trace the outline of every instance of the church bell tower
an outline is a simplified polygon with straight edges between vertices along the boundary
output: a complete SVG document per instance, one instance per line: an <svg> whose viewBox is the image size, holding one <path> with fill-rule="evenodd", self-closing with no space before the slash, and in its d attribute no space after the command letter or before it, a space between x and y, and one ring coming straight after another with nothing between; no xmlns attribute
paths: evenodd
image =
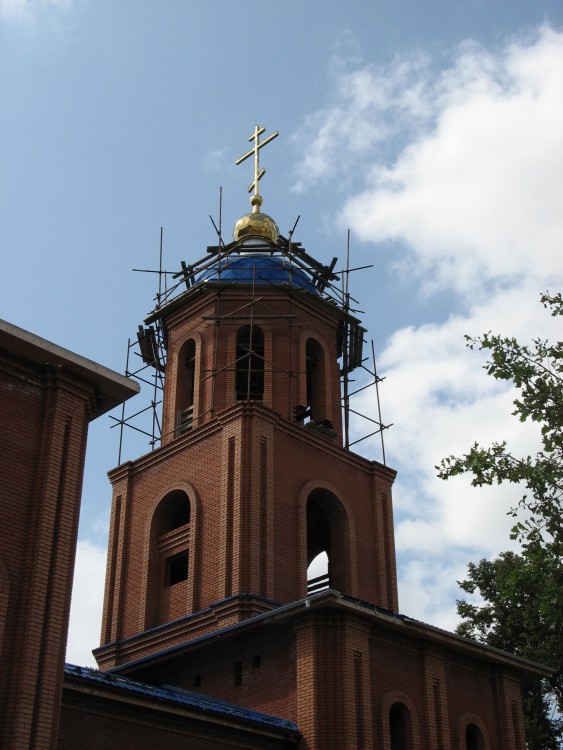
<svg viewBox="0 0 563 750"><path fill-rule="evenodd" d="M511 750L525 748L521 685L549 674L545 668L420 622L398 612L391 492L395 471L349 451L347 416L349 374L361 365L364 329L350 310L335 263L320 263L290 236L282 237L274 220L261 211L259 151L278 134L259 140L265 129L256 126L251 148L238 162L254 157L254 180L250 186L252 211L237 221L232 242L209 248L205 257L189 266L184 262L173 286L150 314L138 333L142 356L163 381L161 445L147 455L121 464L110 473L113 496L101 646L94 651L100 668L114 677L133 678L135 695L160 688L214 710L221 704L239 718L265 715L291 723L286 737L264 737L251 747L308 750ZM203 732L200 747L247 747L230 731L227 744L214 745L194 717L194 731ZM329 564L320 576L311 564L321 557Z"/></svg>
<svg viewBox="0 0 563 750"><path fill-rule="evenodd" d="M261 210L259 150L277 136L277 132L260 142L264 129L257 126L249 140L254 144L236 163L254 157L254 180L250 187L252 210L236 223L231 244L208 248L208 256L191 266L184 264L178 287L148 316L141 333L148 338L158 331L166 345L166 364L153 363L164 370L161 447L110 472L113 498L101 646L95 652L100 667L109 670L306 598L318 590L331 589L394 612L398 609L391 497L394 472L382 464L357 456L343 445L341 379L361 363L364 330L337 293L340 278L333 268L314 259L297 243L281 235L275 221ZM325 553L329 569L317 580L308 580L308 566L320 553Z"/></svg>

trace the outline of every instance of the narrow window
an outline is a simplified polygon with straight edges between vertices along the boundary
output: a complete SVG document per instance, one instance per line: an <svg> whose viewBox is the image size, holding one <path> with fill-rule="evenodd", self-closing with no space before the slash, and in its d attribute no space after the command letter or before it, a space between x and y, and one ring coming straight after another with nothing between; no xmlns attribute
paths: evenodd
<svg viewBox="0 0 563 750"><path fill-rule="evenodd" d="M178 369L177 392L177 433L181 434L192 429L193 424L195 381L196 345L194 339L189 339L182 347L179 354Z"/></svg>
<svg viewBox="0 0 563 750"><path fill-rule="evenodd" d="M234 686L242 686L242 662L240 661L235 663L234 668Z"/></svg>
<svg viewBox="0 0 563 750"><path fill-rule="evenodd" d="M148 627L165 623L186 614L187 598L192 596L193 569L196 558L193 552L191 530L193 515L190 499L184 490L175 489L165 495L156 508L152 523L151 536L150 570L148 579L146 621Z"/></svg>
<svg viewBox="0 0 563 750"><path fill-rule="evenodd" d="M317 488L312 491L308 497L306 509L307 539L307 590L310 595L331 587L342 592L347 590L349 583L348 528L345 510L336 496L325 488Z"/></svg>
<svg viewBox="0 0 563 750"><path fill-rule="evenodd" d="M315 339L309 338L306 343L306 381L307 411L312 421L319 422L327 419L327 413L325 401L325 378L324 353L320 344Z"/></svg>
<svg viewBox="0 0 563 750"><path fill-rule="evenodd" d="M254 655L252 659L252 668L255 669L260 667L261 665L261 657L258 653L258 655Z"/></svg>
<svg viewBox="0 0 563 750"><path fill-rule="evenodd" d="M166 560L165 573L166 577L165 584L167 586L172 586L188 579L188 552L185 551L172 556Z"/></svg>
<svg viewBox="0 0 563 750"><path fill-rule="evenodd" d="M482 734L479 728L474 724L470 724L466 727L465 738L466 746L466 750L483 750L484 746L484 742Z"/></svg>
<svg viewBox="0 0 563 750"><path fill-rule="evenodd" d="M186 502L182 502L180 506L174 515L170 526L170 530L174 530L186 525L190 522L190 506L189 502L186 497Z"/></svg>
<svg viewBox="0 0 563 750"><path fill-rule="evenodd" d="M236 374L235 378L236 400L251 400L262 401L264 393L264 338L261 329L256 326L245 326L238 330L236 346Z"/></svg>
<svg viewBox="0 0 563 750"><path fill-rule="evenodd" d="M189 524L190 520L190 501L188 495L182 490L173 490L166 495L161 502L155 514L155 528L157 539L163 535Z"/></svg>
<svg viewBox="0 0 563 750"><path fill-rule="evenodd" d="M407 743L408 736L407 723L407 709L402 703L395 703L391 708L389 714L389 725L391 744L391 750L408 750L409 746Z"/></svg>

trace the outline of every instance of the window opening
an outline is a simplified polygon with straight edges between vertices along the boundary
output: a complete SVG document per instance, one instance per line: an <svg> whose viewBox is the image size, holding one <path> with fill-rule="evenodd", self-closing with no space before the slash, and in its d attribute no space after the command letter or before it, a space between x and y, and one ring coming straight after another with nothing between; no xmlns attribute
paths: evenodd
<svg viewBox="0 0 563 750"><path fill-rule="evenodd" d="M171 526L170 530L174 530L179 528L189 523L190 519L190 506L189 501L185 501L180 507L174 516L172 520Z"/></svg>
<svg viewBox="0 0 563 750"><path fill-rule="evenodd" d="M165 496L160 505L157 512L156 527L156 533L157 539L169 532L180 528L186 525L190 522L190 502L188 496L183 490L173 490Z"/></svg>
<svg viewBox="0 0 563 750"><path fill-rule="evenodd" d="M481 731L475 724L469 724L466 728L465 736L466 746L466 750L483 750L484 746L484 743Z"/></svg>
<svg viewBox="0 0 563 750"><path fill-rule="evenodd" d="M242 686L242 662L240 661L235 663L234 668L234 686Z"/></svg>
<svg viewBox="0 0 563 750"><path fill-rule="evenodd" d="M315 339L309 338L306 343L306 392L308 417L315 422L326 420L327 416L324 402L325 374L323 349Z"/></svg>
<svg viewBox="0 0 563 750"><path fill-rule="evenodd" d="M262 401L264 393L264 338L261 329L256 326L245 326L238 330L236 346L236 374L235 378L236 400L253 400Z"/></svg>
<svg viewBox="0 0 563 750"><path fill-rule="evenodd" d="M261 665L261 656L258 654L253 656L252 661L252 665L253 669L259 668Z"/></svg>
<svg viewBox="0 0 563 750"><path fill-rule="evenodd" d="M307 502L306 513L307 535L307 589L309 594L332 588L341 591L346 591L348 580L347 549L347 521L345 511L337 497L327 489L317 488L310 493Z"/></svg>
<svg viewBox="0 0 563 750"><path fill-rule="evenodd" d="M188 552L185 551L166 559L166 575L165 586L172 586L188 579Z"/></svg>
<svg viewBox="0 0 563 750"><path fill-rule="evenodd" d="M407 709L403 704L395 703L391 708L389 714L389 725L391 744L391 750L409 750L407 731Z"/></svg>
<svg viewBox="0 0 563 750"><path fill-rule="evenodd" d="M176 489L167 493L156 508L151 531L153 550L151 554L151 565L150 589L147 593L148 623L157 625L169 621L183 612L187 587L186 581L191 577L190 565L194 559L190 554L190 529L191 507L190 499L184 490Z"/></svg>
<svg viewBox="0 0 563 750"><path fill-rule="evenodd" d="M194 339L189 339L183 346L180 352L179 359L179 366L177 392L178 393L177 426L178 433L181 434L192 429L193 425L195 381L196 345Z"/></svg>

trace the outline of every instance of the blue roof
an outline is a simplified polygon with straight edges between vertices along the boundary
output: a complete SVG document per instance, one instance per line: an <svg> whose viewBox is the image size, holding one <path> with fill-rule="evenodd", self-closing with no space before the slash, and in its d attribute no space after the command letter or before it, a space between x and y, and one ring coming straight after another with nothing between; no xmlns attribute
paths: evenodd
<svg viewBox="0 0 563 750"><path fill-rule="evenodd" d="M286 284L303 288L316 294L317 292L311 279L304 271L292 264L284 256L273 256L261 254L247 254L243 255L231 255L212 265L198 276L197 282L208 281L235 282L265 284Z"/></svg>
<svg viewBox="0 0 563 750"><path fill-rule="evenodd" d="M296 724L290 721L242 707L191 691L169 689L151 685L86 667L82 667L70 664L65 664L65 677L102 685L111 688L147 697L157 701L180 704L206 712L271 727L297 732Z"/></svg>

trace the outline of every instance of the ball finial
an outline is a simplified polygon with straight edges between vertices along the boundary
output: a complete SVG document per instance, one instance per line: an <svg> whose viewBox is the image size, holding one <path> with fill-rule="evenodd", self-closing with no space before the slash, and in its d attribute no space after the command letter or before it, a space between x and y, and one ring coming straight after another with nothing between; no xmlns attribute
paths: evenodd
<svg viewBox="0 0 563 750"><path fill-rule="evenodd" d="M279 237L279 229L275 221L266 214L258 212L252 212L241 217L236 224L233 232L233 236L236 241L249 237L261 237L275 243Z"/></svg>

